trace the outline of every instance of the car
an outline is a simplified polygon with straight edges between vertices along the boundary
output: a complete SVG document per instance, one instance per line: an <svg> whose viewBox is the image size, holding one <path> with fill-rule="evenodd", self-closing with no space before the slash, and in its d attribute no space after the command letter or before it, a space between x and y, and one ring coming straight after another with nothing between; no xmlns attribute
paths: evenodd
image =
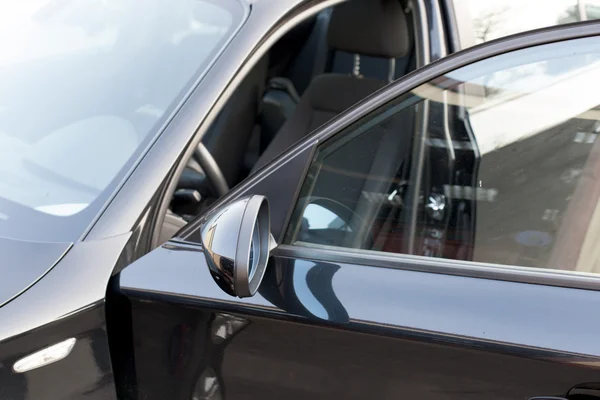
<svg viewBox="0 0 600 400"><path fill-rule="evenodd" d="M143 3L130 0L42 0L0 6L0 320L0 399L291 399L370 398L591 400L599 396L600 325L592 313L600 307L599 199L600 119L600 9L595 1L353 0L155 0Z"/></svg>

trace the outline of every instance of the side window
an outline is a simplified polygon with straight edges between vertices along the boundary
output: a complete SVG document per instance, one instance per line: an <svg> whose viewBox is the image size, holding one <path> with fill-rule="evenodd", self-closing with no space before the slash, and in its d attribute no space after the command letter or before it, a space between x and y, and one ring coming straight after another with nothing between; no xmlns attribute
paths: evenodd
<svg viewBox="0 0 600 400"><path fill-rule="evenodd" d="M600 131L600 39L585 38L529 48L486 59L456 70L418 87L354 124L319 146L302 188L284 242L300 246L329 246L509 265L600 272L600 251L595 244L600 232L600 142L597 138ZM446 105L444 115L427 113L435 103Z"/></svg>
<svg viewBox="0 0 600 400"><path fill-rule="evenodd" d="M596 19L600 18L600 0L459 0L453 0L455 12L459 23L464 24L459 28L461 48L466 48L498 38L509 35L550 26Z"/></svg>

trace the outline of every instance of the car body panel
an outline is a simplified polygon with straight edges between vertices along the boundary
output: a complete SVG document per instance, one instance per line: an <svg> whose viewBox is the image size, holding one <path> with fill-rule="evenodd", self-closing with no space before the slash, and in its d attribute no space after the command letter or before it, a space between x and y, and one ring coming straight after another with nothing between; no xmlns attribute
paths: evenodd
<svg viewBox="0 0 600 400"><path fill-rule="evenodd" d="M521 353L520 347L559 352L585 355L579 361L592 360L600 356L600 346L595 338L600 330L600 322L590 320L588 311L598 306L600 298L595 291L591 291L531 284L463 277L349 263L340 263L276 256L257 294L250 298L238 299L226 294L213 282L201 247L171 242L154 251L121 272L120 285L124 292L155 293L173 297L181 296L196 304L232 311L263 314L267 312L289 317L342 324L355 323L377 326L395 326L408 336L439 335L436 340L452 342L481 341L481 346L492 348L498 343L515 344L514 352ZM294 283L306 281L311 274L321 274L334 280L312 290L302 285L296 290ZM550 324L557 312L562 316L560 324ZM272 280L289 282L275 290L278 284ZM578 326L577 336L573 336L572 326ZM484 320L482 314L494 316ZM573 339L565 342L565 335Z"/></svg>
<svg viewBox="0 0 600 400"><path fill-rule="evenodd" d="M23 292L46 274L64 255L70 249L71 243L52 243L28 242L4 238L0 238L0 253L3 257L3 261L0 265L0 275L5 276L10 276L10 279L4 279L0 280L0 308Z"/></svg>
<svg viewBox="0 0 600 400"><path fill-rule="evenodd" d="M104 301L108 281L112 272L112 268L117 262L124 246L130 236L130 233L98 241L75 244L59 263L47 273L45 277L24 293L0 309L0 318L3 322L0 326L0 343L34 329L54 322ZM30 312L32 305L35 305L35 313Z"/></svg>
<svg viewBox="0 0 600 400"><path fill-rule="evenodd" d="M105 306L100 303L91 307L16 337L3 341L0 350L0 385L0 397L7 399L109 399L114 398L116 391L113 378L105 318ZM53 344L59 343L70 337L76 338L75 345L66 358L38 369L34 369L23 373L15 373L12 369L14 363L22 357Z"/></svg>
<svg viewBox="0 0 600 400"><path fill-rule="evenodd" d="M121 253L131 234L127 233L100 241L76 243L54 268L25 292L0 308L0 398L59 399L80 398L101 399L114 398L116 391L114 384L110 360L104 301L108 283L114 265L118 263ZM39 350L63 341L72 337L76 339L75 347L67 357L52 364L20 374L13 371L13 364L18 360Z"/></svg>
<svg viewBox="0 0 600 400"><path fill-rule="evenodd" d="M600 358L600 346L596 345L600 324L590 317L588 310L597 308L600 298L596 292L539 285L452 276L361 265L274 256L257 296L244 299L233 298L219 289L210 275L200 246L169 243L125 269L120 275L120 286L132 303L132 330L145 332L143 337L136 335L134 350L139 393L154 399L167 395L187 399L182 388L192 389L208 366L195 359L205 352L220 352L219 364L209 367L218 372L228 398L325 397L329 396L389 398L408 393L420 397L477 398L483 394L492 398L526 398L538 395L564 395L572 386L596 379ZM191 355L180 368L199 371L175 374L163 357L174 338L167 333L179 326L186 326ZM214 346L204 336L219 315L223 318L241 319L245 328L228 340L226 346Z"/></svg>
<svg viewBox="0 0 600 400"><path fill-rule="evenodd" d="M157 299L157 303L133 301L132 307L135 311L134 328L145 330L146 334L137 344L137 351L144 351L138 366L140 395L148 399L172 398L186 399L202 385L215 391L214 381L219 382L220 399L328 399L340 397L348 399L417 397L425 399L479 399L483 397L494 399L529 398L531 394L564 395L574 382L596 380L597 370L511 355L446 344L395 337L383 328L378 334L366 334L346 329L334 329L321 325L300 324L283 320L224 313L212 308L191 308L171 305ZM244 324L244 328L218 346L211 342L208 332L220 326L221 320ZM175 369L168 358L159 354L171 354L175 343L188 343L182 350L187 352ZM160 325L151 322L160 321Z"/></svg>
<svg viewBox="0 0 600 400"><path fill-rule="evenodd" d="M600 365L600 346L596 345L600 327L588 313L599 305L598 286L600 281L596 276L518 267L500 267L454 260L280 245L273 252L263 283L255 297L240 299L225 294L215 283L206 264L199 237L200 218L183 229L177 237L125 268L117 277L121 293L130 309L124 317L131 332L129 379L136 382L136 395L148 398L181 398L219 396L223 398L395 398L406 395L421 398L521 398L567 396L571 388L589 382L596 382ZM290 202L290 192L296 198L314 148L350 124L394 98L449 71L506 52L558 41L600 34L600 24L594 23L573 27L549 28L500 40L437 61L405 77L348 110L280 156L216 203L214 208L247 194L267 195L276 216L273 230L281 237L295 201Z"/></svg>

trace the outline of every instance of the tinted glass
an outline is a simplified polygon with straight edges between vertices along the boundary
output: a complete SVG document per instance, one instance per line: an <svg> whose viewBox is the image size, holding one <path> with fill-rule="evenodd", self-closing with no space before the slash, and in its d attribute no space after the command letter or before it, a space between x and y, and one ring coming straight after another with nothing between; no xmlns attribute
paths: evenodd
<svg viewBox="0 0 600 400"><path fill-rule="evenodd" d="M532 267L594 271L598 262L595 240L600 230L600 176L600 142L597 138L600 128L600 39L588 38L525 49L491 58L454 71L417 88L355 124L320 146L310 169L286 235L286 242L308 246L331 246Z"/></svg>
<svg viewBox="0 0 600 400"><path fill-rule="evenodd" d="M245 11L237 1L185 0L153 0L142 2L131 0L36 0L23 2L1 2L0 7L0 150L0 235L30 240L75 240L90 222L117 182L169 116L177 104L238 26Z"/></svg>
<svg viewBox="0 0 600 400"><path fill-rule="evenodd" d="M600 0L454 0L455 8L459 13L462 9L467 12L459 15L465 18L465 27L458 27L461 34L461 47L465 48L477 44L489 41L500 37L540 28L551 26L596 19L600 18Z"/></svg>

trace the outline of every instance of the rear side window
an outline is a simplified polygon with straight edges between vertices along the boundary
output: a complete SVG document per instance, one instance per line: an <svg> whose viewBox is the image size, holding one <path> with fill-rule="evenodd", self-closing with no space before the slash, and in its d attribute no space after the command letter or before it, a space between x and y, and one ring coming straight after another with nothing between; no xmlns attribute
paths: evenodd
<svg viewBox="0 0 600 400"><path fill-rule="evenodd" d="M586 38L524 49L480 61L447 74L414 89L320 145L310 168L285 237L285 243L301 246L336 247L498 264L592 272L600 272L600 253L596 245L600 230L600 142L597 138L600 131L600 39ZM445 112L433 113L441 105Z"/></svg>
<svg viewBox="0 0 600 400"><path fill-rule="evenodd" d="M459 27L459 37L461 48L465 48L505 36L540 28L563 24L596 19L600 18L600 0L464 0L453 0L454 9Z"/></svg>

